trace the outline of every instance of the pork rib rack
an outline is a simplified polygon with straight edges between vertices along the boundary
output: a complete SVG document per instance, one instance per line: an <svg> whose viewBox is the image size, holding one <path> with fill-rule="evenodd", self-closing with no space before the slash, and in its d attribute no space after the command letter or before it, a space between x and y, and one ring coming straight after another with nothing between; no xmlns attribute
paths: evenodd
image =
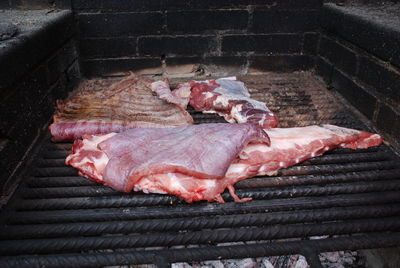
<svg viewBox="0 0 400 268"><path fill-rule="evenodd" d="M82 137L85 134L104 134L112 132L120 132L133 127L155 127L178 126L192 124L193 120L191 116L178 105L160 99L157 95L152 92L152 81L146 79L133 74L109 86L92 90L78 89L78 95L68 100L57 102L57 111L53 118L53 122L50 126L51 133L55 141L72 140Z"/></svg>

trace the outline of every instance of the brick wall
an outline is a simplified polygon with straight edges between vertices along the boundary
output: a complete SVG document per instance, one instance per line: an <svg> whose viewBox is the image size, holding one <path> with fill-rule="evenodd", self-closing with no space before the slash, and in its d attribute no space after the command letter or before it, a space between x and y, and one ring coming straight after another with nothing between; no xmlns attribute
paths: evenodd
<svg viewBox="0 0 400 268"><path fill-rule="evenodd" d="M371 6L357 6L349 7L330 4L323 6L321 18L322 31L319 43L319 55L316 66L317 73L321 75L328 84L342 95L371 121L377 129L384 132L387 140L398 146L400 142L399 134L400 130L400 23L398 19L398 10L400 10L400 4L392 4L375 8Z"/></svg>
<svg viewBox="0 0 400 268"><path fill-rule="evenodd" d="M206 65L215 65L236 66L235 72L259 69L265 70L286 71L310 68L313 64L313 58L308 56L314 52L317 27L317 18L321 2L320 0L284 0L280 1L264 0L221 0L215 1L207 0L197 1L175 0L130 0L120 1L98 0L94 1L72 0L72 6L77 16L80 31L79 40L83 71L86 76L97 76L147 68L155 72L162 72L164 67L167 71L174 66L182 64L199 63Z"/></svg>
<svg viewBox="0 0 400 268"><path fill-rule="evenodd" d="M0 192L6 194L12 184L16 179L14 172L22 161L25 154L38 136L43 131L54 111L55 100L65 98L76 84L80 75L77 49L74 39L76 33L72 13L68 11L64 11L58 15L53 13L54 20L43 19L42 23L33 29L20 28L20 34L10 40L3 42L3 49L0 54L1 77L0 82L0 166L1 173L0 182ZM32 15L38 20L41 20L36 13ZM22 17L20 25L24 24ZM41 14L46 12L36 11Z"/></svg>

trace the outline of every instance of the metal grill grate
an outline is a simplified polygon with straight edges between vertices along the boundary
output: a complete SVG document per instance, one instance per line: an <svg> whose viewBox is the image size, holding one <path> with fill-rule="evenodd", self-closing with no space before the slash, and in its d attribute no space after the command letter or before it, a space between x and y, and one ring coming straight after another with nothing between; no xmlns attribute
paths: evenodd
<svg viewBox="0 0 400 268"><path fill-rule="evenodd" d="M65 166L64 160L70 149L71 143L51 143L49 137L45 137L31 170L31 174L25 178L10 201L0 214L0 267L60 267L73 266L77 267L153 263L163 266L173 262L295 254L304 254L311 265L319 266L317 253L338 250L400 246L400 161L390 148L384 146L363 150L338 149L323 156L312 159L293 167L281 170L277 176L252 178L235 184L240 197L253 197L254 201L239 204L232 201L227 193L222 196L230 202L223 204L201 202L188 205L173 196L137 193L124 194L79 177L76 170ZM348 112L323 86L307 73L295 73L243 77L255 97L267 101L272 109L278 111L282 126L306 125L314 123L330 123L351 127L364 128L361 123L350 116ZM197 123L223 121L219 117L192 112ZM310 236L328 236L328 238L313 240Z"/></svg>

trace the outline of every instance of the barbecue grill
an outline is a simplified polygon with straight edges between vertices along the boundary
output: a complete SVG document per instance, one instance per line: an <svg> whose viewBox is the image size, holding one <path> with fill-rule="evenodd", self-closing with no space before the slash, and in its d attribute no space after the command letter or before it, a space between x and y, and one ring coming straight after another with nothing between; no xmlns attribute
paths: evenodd
<svg viewBox="0 0 400 268"><path fill-rule="evenodd" d="M247 85L253 98L264 102L279 116L281 128L326 123L369 131L379 130L394 146L398 141L395 136L398 94L372 74L398 82L400 51L394 46L389 58L382 49L371 47L362 40L377 26L370 25L369 32L351 37L348 33L353 29L343 28L347 20L367 28L361 17L380 13L375 6L358 6L349 8L312 1L299 1L303 6L286 0L275 5L257 1L223 1L219 3L195 4L178 4L173 1L128 1L124 4L117 1L98 1L98 5L74 0L71 7L68 1L55 1L56 6L73 9L74 13L54 10L34 11L39 27L28 28L21 23L19 31L24 38L7 41L1 60L24 57L27 64L22 65L16 60L2 75L2 128L0 132L0 147L5 176L2 180L4 196L0 219L0 267L97 267L117 265L152 264L162 267L178 262L300 254L305 256L310 267L322 267L318 256L319 252L395 247L400 246L400 160L393 147L387 145L363 150L337 149L289 168L280 170L276 176L251 178L235 184L239 198L252 197L254 201L235 204L227 192L223 194L225 204L201 202L188 204L173 196L141 193L121 193L78 176L77 171L63 162L71 150L71 143L53 143L46 128L55 98L64 98L83 76L118 76L131 69L147 75L169 74L172 85L189 79L234 74ZM216 20L204 25L180 25L178 13L187 19L194 14ZM223 118L190 110L196 123L224 122ZM34 48L35 42L51 42L45 47L54 53L48 56L39 48ZM28 105L32 112L21 116L25 103L31 103L36 91L39 97L37 103ZM39 59L25 53L28 48L43 52ZM122 23L139 23L142 28L127 29ZM201 57L191 55L187 44L192 44ZM393 14L393 5L380 7L387 14ZM323 12L320 29L316 19ZM262 15L270 19L272 26L262 20ZM74 17L78 20L78 34L75 28ZM334 26L329 19L342 22ZM265 34L274 30L277 26L279 33ZM175 47L184 42L182 51ZM50 24L45 14L50 14ZM23 21L27 17L19 13ZM389 30L400 32L400 28ZM294 17L284 19L288 14Z"/></svg>

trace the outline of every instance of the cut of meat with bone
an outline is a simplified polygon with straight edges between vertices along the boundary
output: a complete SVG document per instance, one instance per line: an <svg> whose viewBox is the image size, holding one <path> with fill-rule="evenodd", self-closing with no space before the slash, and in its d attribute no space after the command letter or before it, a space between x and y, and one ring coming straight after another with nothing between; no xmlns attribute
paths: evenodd
<svg viewBox="0 0 400 268"><path fill-rule="evenodd" d="M223 202L221 194L225 189L229 190L235 201L247 201L236 196L233 186L238 181L257 175L274 175L279 169L291 166L335 148L341 148L362 149L380 145L382 140L379 135L366 132L329 125L267 130L272 143L268 147L268 138L252 126L248 124L235 124L231 125L240 128L220 129L220 125L230 124L207 124L210 130L206 131L200 126L165 129L161 132L147 129L134 129L118 134L111 134L104 136L89 136L82 140L75 141L72 154L67 157L66 163L80 170L81 175L108 185L120 191L142 191L148 193L166 193L173 194L189 202L203 200ZM245 128L247 132L246 136L243 132ZM199 139L191 137L198 135ZM144 133L149 130L153 133Z"/></svg>
<svg viewBox="0 0 400 268"><path fill-rule="evenodd" d="M144 78L132 74L120 81L100 90L94 90L88 87L87 91L83 88L79 88L76 96L68 100L57 102L57 111L53 118L54 122L49 127L55 141L70 140L82 137L85 134L104 134L112 132L120 132L130 128L141 127L155 127L178 126L192 124L193 120L189 113L176 104L161 99L152 92L152 82ZM169 85L164 82L163 86L169 89ZM90 83L84 83L82 87L90 85Z"/></svg>
<svg viewBox="0 0 400 268"><path fill-rule="evenodd" d="M101 182L119 191L141 190L146 192L167 193L174 194L189 202L201 200L213 200L222 201L220 195L226 188L230 188L228 181L224 179L225 174L231 163L242 149L249 143L269 144L269 138L262 128L253 124L202 124L182 127L157 129L151 128L131 129L111 137L97 136L89 136L82 140L75 141L72 154L67 157L66 163L78 169L81 175Z"/></svg>
<svg viewBox="0 0 400 268"><path fill-rule="evenodd" d="M179 85L177 90L181 90L189 85L191 88L190 104L195 110L207 113L216 113L225 118L228 122L232 123L236 122L240 123L249 122L256 123L265 128L272 128L277 126L278 122L277 116L268 109L264 103L251 98L249 93L243 82L239 81L234 77L229 77L227 78L220 78L215 80L197 81L193 81Z"/></svg>
<svg viewBox="0 0 400 268"><path fill-rule="evenodd" d="M330 125L324 125L318 126L314 126L291 128L278 128L266 130L271 140L271 146L265 146L261 144L251 144L245 147L230 167L225 177L231 178L235 182L249 177L267 175L269 176L276 175L278 170L284 168L289 167L313 157L321 155L327 151L337 148L366 149L370 147L379 146L382 142L382 138L378 135L367 132Z"/></svg>
<svg viewBox="0 0 400 268"><path fill-rule="evenodd" d="M97 182L103 183L103 173L105 168L109 161L109 159L105 153L98 149L98 144L117 134L118 133L111 133L104 135L84 135L83 140L79 139L75 140L72 147L72 152L66 159L66 164L74 167L79 170L79 175L93 180Z"/></svg>
<svg viewBox="0 0 400 268"><path fill-rule="evenodd" d="M170 90L169 84L167 79L163 80L165 81L158 81L154 82L151 84L151 88L153 92L156 92L160 99L164 100L170 103L173 103L177 105L184 111L186 111L188 103L189 103L190 95L190 86L186 83L181 86L173 91Z"/></svg>

